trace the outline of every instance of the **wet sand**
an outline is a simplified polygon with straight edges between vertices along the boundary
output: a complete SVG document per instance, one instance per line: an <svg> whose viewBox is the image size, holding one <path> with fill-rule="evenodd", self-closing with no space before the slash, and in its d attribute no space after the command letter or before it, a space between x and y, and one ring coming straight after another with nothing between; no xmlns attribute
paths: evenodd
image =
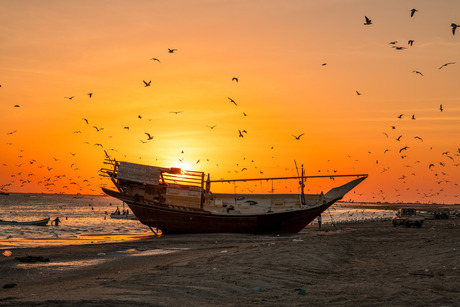
<svg viewBox="0 0 460 307"><path fill-rule="evenodd" d="M97 244L10 249L12 256L0 256L0 287L9 284L12 288L0 288L0 306L217 306L253 305L272 306L399 306L419 305L426 306L458 306L460 299L460 219L444 220L427 220L422 228L393 227L389 221L338 225L337 229L328 225L318 232L317 226L309 226L299 234L290 236L271 236L236 234L185 235L166 235L160 238L152 236L137 241ZM14 257L39 256L49 258L49 262L21 263Z"/></svg>

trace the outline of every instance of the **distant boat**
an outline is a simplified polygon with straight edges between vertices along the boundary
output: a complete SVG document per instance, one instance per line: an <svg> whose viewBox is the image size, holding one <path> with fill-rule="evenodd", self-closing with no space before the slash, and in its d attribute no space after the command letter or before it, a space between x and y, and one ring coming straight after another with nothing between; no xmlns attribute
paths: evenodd
<svg viewBox="0 0 460 307"><path fill-rule="evenodd" d="M112 165L114 169L103 169L102 172L111 178L118 191L102 188L107 195L117 198L126 203L139 220L154 232L153 227L161 230L163 234L172 233L268 233L276 234L286 233L297 233L338 200L360 183L367 178L366 174L353 175L305 176L302 168L302 175L295 177L266 178L210 181L209 175L206 181L203 172L187 171L176 168L165 168L118 161L108 159L107 164ZM273 180L295 179L299 181L302 194L213 194L210 190L211 182L223 182ZM359 177L341 186L332 189L325 194L303 194L305 179L316 177Z"/></svg>
<svg viewBox="0 0 460 307"><path fill-rule="evenodd" d="M137 220L137 216L136 218L135 214L121 214L113 213L109 216L113 219L122 219Z"/></svg>
<svg viewBox="0 0 460 307"><path fill-rule="evenodd" d="M42 226L46 226L48 223L50 219L49 217L41 220L31 221L22 221L24 222L16 221L8 221L0 220L0 225L25 225Z"/></svg>

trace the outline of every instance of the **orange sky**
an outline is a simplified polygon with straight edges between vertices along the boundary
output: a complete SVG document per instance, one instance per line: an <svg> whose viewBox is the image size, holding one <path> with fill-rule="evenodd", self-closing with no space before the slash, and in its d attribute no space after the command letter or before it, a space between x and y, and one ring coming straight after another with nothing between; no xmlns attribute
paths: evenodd
<svg viewBox="0 0 460 307"><path fill-rule="evenodd" d="M451 22L460 24L460 1L135 1L0 1L0 153L0 188L12 192L100 193L100 184L108 183L98 176L104 157L103 148L119 160L169 167L181 165L211 173L212 178L251 178L296 175L294 161L305 166L307 175L367 173L370 177L345 198L357 201L407 201L458 203L460 174L460 62L439 68L444 64L458 62L460 53L460 33L452 34ZM232 187L215 185L214 189L267 192L272 186L254 185ZM311 181L311 192L319 192L339 182ZM293 183L274 183L275 192L297 192ZM373 24L364 26L364 16L368 16ZM238 130L246 130L245 138L238 137ZM392 49L391 41L406 49ZM409 11L413 8L418 10L411 19ZM147 142L146 131L155 137ZM151 81L151 86L145 87L142 80ZM178 49L175 53L168 53L168 48ZM303 134L298 141L292 136ZM237 107L228 98L235 99Z"/></svg>

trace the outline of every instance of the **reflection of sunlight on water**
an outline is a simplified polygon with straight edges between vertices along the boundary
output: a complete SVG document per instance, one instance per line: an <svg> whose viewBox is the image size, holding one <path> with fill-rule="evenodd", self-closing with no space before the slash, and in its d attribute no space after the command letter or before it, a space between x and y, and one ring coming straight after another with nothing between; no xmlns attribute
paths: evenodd
<svg viewBox="0 0 460 307"><path fill-rule="evenodd" d="M0 248L10 247L8 248L19 247L25 248L28 247L70 245L98 244L105 243L111 243L131 241L157 237L150 232L146 233L113 234L86 235L82 236L78 235L58 238L41 238L37 239L17 238L9 238L6 240L0 240Z"/></svg>
<svg viewBox="0 0 460 307"><path fill-rule="evenodd" d="M56 270L61 270L74 268L78 268L101 264L102 263L108 260L104 259L92 259L90 260L67 261L60 262L34 263L22 263L17 265L17 268L24 269L40 268L44 268L44 267Z"/></svg>
<svg viewBox="0 0 460 307"><path fill-rule="evenodd" d="M129 250L129 253L130 256L147 256L162 255L169 254L181 251L189 250L189 248L172 248L170 249L158 249L139 251L141 250L135 250L133 251ZM124 251L124 252L128 252L128 251Z"/></svg>
<svg viewBox="0 0 460 307"><path fill-rule="evenodd" d="M107 256L104 252L97 255L101 258L95 259L61 261L56 262L54 261L43 263L45 262L33 263L21 263L17 264L17 269L37 269L35 268L43 269L43 268L55 270L60 270L73 269L91 266L95 266L111 260L118 259L119 257L138 256L154 256L170 254L182 251L189 250L189 248L170 248L168 249L160 249L144 250L130 249L122 251L118 251L119 255L118 253L115 257L111 256Z"/></svg>

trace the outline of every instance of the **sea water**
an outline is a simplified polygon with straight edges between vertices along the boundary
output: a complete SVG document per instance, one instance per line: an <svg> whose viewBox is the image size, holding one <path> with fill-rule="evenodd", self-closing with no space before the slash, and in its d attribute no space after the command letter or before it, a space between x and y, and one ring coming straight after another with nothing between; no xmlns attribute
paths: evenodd
<svg viewBox="0 0 460 307"><path fill-rule="evenodd" d="M110 214L118 207L121 211L130 209L122 202L112 197L100 196L85 196L38 194L11 194L7 196L0 195L0 219L10 221L32 221L39 220L49 217L53 220L58 216L61 222L57 227L49 222L47 226L0 225L0 248L15 245L10 242L21 239L70 238L80 238L86 236L109 234L114 235L140 233L152 233L149 228L137 220L117 219L111 219ZM341 208L337 205L330 208L321 215L323 224L351 222L389 220L394 214L394 210L377 210ZM26 246L34 245L30 243Z"/></svg>
<svg viewBox="0 0 460 307"><path fill-rule="evenodd" d="M149 228L141 223L137 220L117 219L111 219L110 214L118 207L121 211L130 209L120 201L111 197L93 196L54 195L46 194L11 194L8 196L0 196L0 219L7 221L35 221L50 217L51 219L47 226L19 225L0 225L0 240L16 239L21 238L27 239L52 238L72 237L88 235L115 234L121 234L145 232L150 232ZM49 225L57 216L61 222L59 226Z"/></svg>

